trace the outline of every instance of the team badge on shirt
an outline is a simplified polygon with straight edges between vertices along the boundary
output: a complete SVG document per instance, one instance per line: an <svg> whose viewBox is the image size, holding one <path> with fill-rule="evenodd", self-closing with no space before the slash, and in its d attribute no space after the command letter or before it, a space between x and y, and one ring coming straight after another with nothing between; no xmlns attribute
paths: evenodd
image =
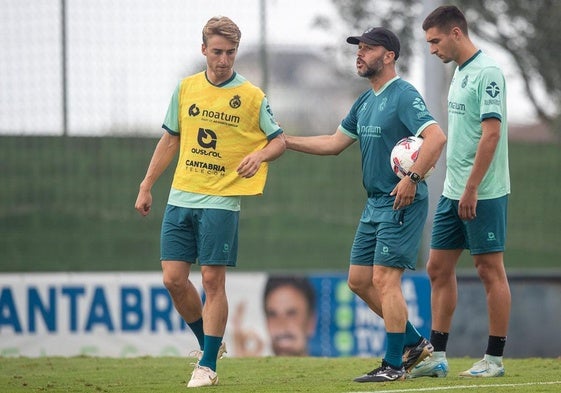
<svg viewBox="0 0 561 393"><path fill-rule="evenodd" d="M231 107L235 109L240 107L241 105L241 100L239 95L235 95L230 101L229 103L230 107Z"/></svg>
<svg viewBox="0 0 561 393"><path fill-rule="evenodd" d="M387 103L387 99L388 98L384 97L379 105L378 109L380 112L384 111L385 108Z"/></svg>

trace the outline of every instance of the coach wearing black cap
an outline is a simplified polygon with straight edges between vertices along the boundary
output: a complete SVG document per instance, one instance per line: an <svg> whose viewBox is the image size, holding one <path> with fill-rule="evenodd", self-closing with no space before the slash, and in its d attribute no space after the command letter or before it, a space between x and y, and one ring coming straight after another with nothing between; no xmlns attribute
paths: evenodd
<svg viewBox="0 0 561 393"><path fill-rule="evenodd" d="M357 228L351 251L348 285L377 315L384 318L386 333L386 351L381 366L353 380L357 382L386 382L404 379L407 372L432 353L433 347L408 320L408 312L401 286L401 278L406 268L414 271L428 209L428 189L423 177L436 163L446 141L445 135L428 110L421 95L412 85L399 77L396 72L395 64L400 52L399 40L394 33L382 26L366 30L362 35L348 37L347 42L357 46L356 66L358 75L369 80L370 88L360 95L338 127L334 134L305 137L286 135L286 147L292 150L319 155L337 155L358 140L362 159L363 182L368 198ZM417 158L407 175L401 179L394 173L390 164L391 150L400 139L414 136L422 137L424 141Z"/></svg>
<svg viewBox="0 0 561 393"><path fill-rule="evenodd" d="M350 44L357 45L361 42L365 43L369 45L377 45L382 46L388 50L394 52L394 60L397 60L399 58L400 48L400 42L397 36L391 31L383 27L375 27L367 30L360 36L354 36L348 37L346 41Z"/></svg>

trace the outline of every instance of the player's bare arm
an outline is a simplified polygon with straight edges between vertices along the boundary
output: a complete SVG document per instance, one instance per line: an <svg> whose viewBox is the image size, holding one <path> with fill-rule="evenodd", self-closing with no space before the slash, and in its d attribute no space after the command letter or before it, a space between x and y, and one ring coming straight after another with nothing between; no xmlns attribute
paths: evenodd
<svg viewBox="0 0 561 393"><path fill-rule="evenodd" d="M152 202L151 188L175 156L179 148L179 136L174 136L165 131L155 149L145 176L139 187L139 192L135 204L135 208L143 217L149 214Z"/></svg>
<svg viewBox="0 0 561 393"><path fill-rule="evenodd" d="M284 134L280 134L269 142L263 149L252 153L248 155L242 160L237 169L239 176L246 178L251 178L256 173L263 162L269 162L274 160L284 153L286 149L285 137Z"/></svg>
<svg viewBox="0 0 561 393"><path fill-rule="evenodd" d="M435 166L443 150L447 140L446 136L438 124L431 124L422 131L420 135L423 139L422 149L420 149L418 158L417 159L410 170L418 174L422 177L429 171L429 169Z"/></svg>
<svg viewBox="0 0 561 393"><path fill-rule="evenodd" d="M307 136L286 136L286 143L287 149L315 155L337 155L351 145L355 140L337 129L335 133L330 135Z"/></svg>
<svg viewBox="0 0 561 393"><path fill-rule="evenodd" d="M470 220L476 217L476 212L478 193L478 188L489 168L494 156L496 148L500 138L500 127L501 123L499 119L493 118L484 120L481 124L482 128L482 135L477 149L473 167L469 177L463 194L459 202L459 215L461 219Z"/></svg>

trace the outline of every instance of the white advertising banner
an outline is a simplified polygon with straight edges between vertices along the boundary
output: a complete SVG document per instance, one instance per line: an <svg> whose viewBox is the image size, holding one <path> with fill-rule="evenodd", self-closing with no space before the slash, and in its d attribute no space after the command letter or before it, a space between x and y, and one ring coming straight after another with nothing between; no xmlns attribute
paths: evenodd
<svg viewBox="0 0 561 393"><path fill-rule="evenodd" d="M195 337L176 311L167 291L163 285L160 272L107 272L103 273L26 273L0 274L0 356L75 356L79 355L121 357L146 356L185 356L199 347ZM312 274L305 276L270 275L265 273L241 273L228 271L226 282L229 310L228 322L224 338L230 356L300 355L321 356L380 356L384 354L386 337L383 321L370 310L363 301L349 291L346 274ZM430 331L430 283L425 275L405 275L401 284L409 308L409 318L426 338ZM202 294L200 272L193 272L190 279Z"/></svg>
<svg viewBox="0 0 561 393"><path fill-rule="evenodd" d="M64 356L83 355L116 357L139 356L184 356L194 349L198 349L197 342L189 328L183 323L162 283L161 273L115 273L0 274L0 356ZM261 337L265 337L265 326L260 295L266 278L266 274L256 273L227 275L227 290L231 310L241 304L245 304L245 318ZM200 288L200 273L192 273L191 278L194 284Z"/></svg>

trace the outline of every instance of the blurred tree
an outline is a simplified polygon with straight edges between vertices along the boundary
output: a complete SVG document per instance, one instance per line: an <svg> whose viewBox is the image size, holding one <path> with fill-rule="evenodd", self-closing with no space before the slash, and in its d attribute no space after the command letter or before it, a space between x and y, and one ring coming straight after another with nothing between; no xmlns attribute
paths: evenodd
<svg viewBox="0 0 561 393"><path fill-rule="evenodd" d="M488 42L494 43L507 52L513 60L518 73L524 82L528 98L533 105L539 119L549 124L553 123L558 115L561 102L561 69L559 65L560 56L559 51L554 49L561 47L561 2L557 0L463 0L454 2L463 9L470 24L470 28L475 35ZM540 97L540 91L545 91L548 97Z"/></svg>
<svg viewBox="0 0 561 393"><path fill-rule="evenodd" d="M347 30L351 30L352 34L359 34L370 27L379 26L383 26L388 28L394 32L400 39L401 43L400 58L398 65L399 69L406 73L408 72L412 53L412 46L415 29L419 29L416 23L418 16L422 10L422 2L415 0L400 0L396 1L386 0L331 0L335 7L337 13L341 19ZM334 25L334 21L324 15L318 15L315 20L315 26L327 30L332 30Z"/></svg>
<svg viewBox="0 0 561 393"><path fill-rule="evenodd" d="M561 1L557 0L452 0L448 3L456 4L465 13L472 35L500 48L512 58L516 71L525 85L527 96L540 120L550 125L554 123L559 115L561 103L561 69L559 65L560 55L556 48L561 48ZM355 32L377 25L389 27L400 37L402 48L402 58L398 64L401 70L407 73L415 42L421 29L423 6L423 1L404 0L331 0L345 27ZM315 26L326 29L332 29L334 20L320 14L315 21Z"/></svg>

